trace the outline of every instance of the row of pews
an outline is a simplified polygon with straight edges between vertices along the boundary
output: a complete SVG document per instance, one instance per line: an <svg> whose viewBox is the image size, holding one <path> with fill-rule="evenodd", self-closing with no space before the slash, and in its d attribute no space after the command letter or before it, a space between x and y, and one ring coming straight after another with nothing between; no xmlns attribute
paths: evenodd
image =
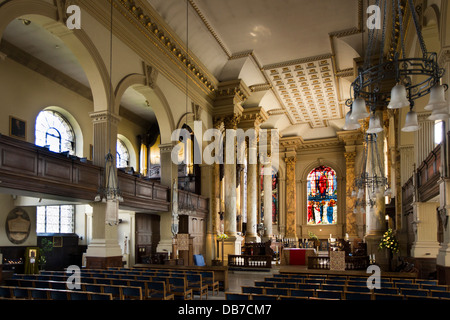
<svg viewBox="0 0 450 320"><path fill-rule="evenodd" d="M350 300L450 300L450 288L446 285L439 285L436 280L428 280L409 278L381 277L380 282L380 288L373 287L374 283L369 281L370 286L368 286L368 277L354 276L344 275L346 276L310 274L276 274L270 277L266 277L263 281L255 281L254 286L242 286L242 293L227 292L224 297L228 300L282 300L305 299Z"/></svg>
<svg viewBox="0 0 450 320"><path fill-rule="evenodd" d="M4 280L4 285L0 287L0 299L54 300L172 300L176 299L193 300L195 294L199 295L200 299L207 298L210 290L213 295L219 293L219 282L214 280L214 273L210 271L178 271L157 269L151 270L116 268L105 270L90 270L82 269L78 275L69 274L64 271L42 271L38 274L15 274L12 278Z"/></svg>

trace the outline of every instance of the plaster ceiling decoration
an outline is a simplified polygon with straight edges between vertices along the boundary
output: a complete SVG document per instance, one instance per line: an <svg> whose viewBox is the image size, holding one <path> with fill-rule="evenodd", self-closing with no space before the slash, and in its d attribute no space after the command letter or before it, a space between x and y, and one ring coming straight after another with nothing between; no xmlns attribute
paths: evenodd
<svg viewBox="0 0 450 320"><path fill-rule="evenodd" d="M266 67L265 71L285 107L287 113L294 124L309 123L312 128L319 128L327 125L326 120L332 120L342 118L341 110L337 93L335 77L332 64L331 57L314 60L306 62L299 62L277 67Z"/></svg>

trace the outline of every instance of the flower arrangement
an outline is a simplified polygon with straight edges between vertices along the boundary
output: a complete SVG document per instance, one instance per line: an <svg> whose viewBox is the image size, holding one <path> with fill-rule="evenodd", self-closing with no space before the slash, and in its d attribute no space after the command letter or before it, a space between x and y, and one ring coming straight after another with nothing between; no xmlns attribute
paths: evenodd
<svg viewBox="0 0 450 320"><path fill-rule="evenodd" d="M220 240L224 240L228 239L228 236L224 233L220 234L218 234L217 238Z"/></svg>
<svg viewBox="0 0 450 320"><path fill-rule="evenodd" d="M317 234L316 236L313 232L309 231L308 234L309 238L313 240L318 240Z"/></svg>
<svg viewBox="0 0 450 320"><path fill-rule="evenodd" d="M385 248L390 250L395 253L399 253L399 245L398 241L394 235L392 229L388 229L384 234L379 245L380 250Z"/></svg>

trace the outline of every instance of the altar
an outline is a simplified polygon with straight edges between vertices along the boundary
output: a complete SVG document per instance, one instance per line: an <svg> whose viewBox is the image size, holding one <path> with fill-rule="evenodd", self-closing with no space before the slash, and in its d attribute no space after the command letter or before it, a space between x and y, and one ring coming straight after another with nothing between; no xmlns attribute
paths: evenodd
<svg viewBox="0 0 450 320"><path fill-rule="evenodd" d="M310 256L315 256L316 254L316 249L312 248L285 248L282 250L281 261L281 265L307 265L307 258Z"/></svg>

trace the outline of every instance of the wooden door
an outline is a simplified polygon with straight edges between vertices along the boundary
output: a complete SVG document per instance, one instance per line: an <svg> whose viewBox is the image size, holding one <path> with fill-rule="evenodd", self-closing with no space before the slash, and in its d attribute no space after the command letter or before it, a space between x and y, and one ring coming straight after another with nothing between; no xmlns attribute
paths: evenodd
<svg viewBox="0 0 450 320"><path fill-rule="evenodd" d="M136 216L136 224L135 228L136 232L136 263L150 263L151 258L152 254L155 254L157 246L160 240L160 216L151 214L139 213Z"/></svg>

